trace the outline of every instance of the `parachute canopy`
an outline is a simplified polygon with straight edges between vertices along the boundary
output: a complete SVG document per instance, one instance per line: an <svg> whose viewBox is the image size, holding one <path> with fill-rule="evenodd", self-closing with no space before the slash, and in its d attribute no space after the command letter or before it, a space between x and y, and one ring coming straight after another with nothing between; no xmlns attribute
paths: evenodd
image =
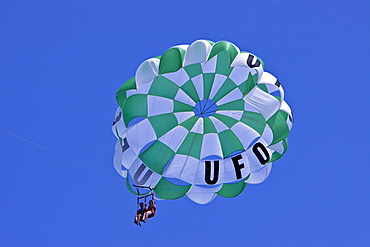
<svg viewBox="0 0 370 247"><path fill-rule="evenodd" d="M173 47L164 52L162 56L148 59L139 66L134 77L125 82L117 92L116 97L119 106L116 113L112 129L118 139L115 150L114 165L118 173L127 179L126 183L131 192L136 193L130 186L135 185L150 187L159 199L177 199L186 195L192 200L201 204L209 203L218 195L230 198L239 195L248 183L255 184L263 182L268 176L272 167L272 162L277 160L286 152L288 144L287 138L293 123L290 107L284 100L284 92L281 84L274 76L264 70L264 64L261 59L250 53L240 51L238 47L227 41L213 42L205 40L198 40L189 45L182 45Z"/></svg>

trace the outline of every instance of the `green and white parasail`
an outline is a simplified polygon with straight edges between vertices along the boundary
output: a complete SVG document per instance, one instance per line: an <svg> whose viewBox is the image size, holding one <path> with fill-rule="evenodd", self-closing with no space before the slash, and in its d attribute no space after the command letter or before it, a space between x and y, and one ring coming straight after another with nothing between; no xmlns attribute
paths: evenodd
<svg viewBox="0 0 370 247"><path fill-rule="evenodd" d="M116 113L112 129L118 139L115 150L114 165L118 173L125 178L128 188L133 192L131 185L138 185L152 188L157 198L166 199L177 199L186 195L195 202L202 204L212 201L217 194L226 197L234 197L240 194L248 184L262 183L268 176L271 170L272 162L280 158L287 150L287 137L292 127L292 116L290 108L284 100L284 91L279 81L272 75L264 70L264 65L261 59L250 53L241 51L232 43L225 41L215 43L205 40L197 40L191 44L172 47L161 56L148 59L139 66L134 77L125 82L117 92L116 97L119 106Z"/></svg>

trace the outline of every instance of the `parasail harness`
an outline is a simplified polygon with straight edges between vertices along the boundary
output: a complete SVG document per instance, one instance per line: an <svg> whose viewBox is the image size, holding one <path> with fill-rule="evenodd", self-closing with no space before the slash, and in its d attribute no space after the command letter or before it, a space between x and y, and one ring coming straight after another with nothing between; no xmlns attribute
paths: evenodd
<svg viewBox="0 0 370 247"><path fill-rule="evenodd" d="M155 202L154 201L154 194L152 191L153 189L149 187L143 186L134 185L132 186L136 187L137 195L137 216L136 214L134 223L140 226L141 226L140 221L142 221L145 223L146 221L145 216L143 220L143 215L139 216L138 213L141 210L147 210L147 200ZM145 189L150 191L145 193L140 193L140 189ZM146 217L150 218L154 216L154 212L153 211L153 215L148 217L148 216ZM144 204L144 207L141 207L140 204ZM140 212L143 213L144 213L144 211Z"/></svg>

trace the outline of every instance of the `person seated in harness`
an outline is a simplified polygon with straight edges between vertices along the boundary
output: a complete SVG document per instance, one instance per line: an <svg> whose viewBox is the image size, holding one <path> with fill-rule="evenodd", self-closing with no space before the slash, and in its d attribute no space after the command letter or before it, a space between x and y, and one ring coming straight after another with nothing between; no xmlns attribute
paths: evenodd
<svg viewBox="0 0 370 247"><path fill-rule="evenodd" d="M140 221L143 221L143 217L146 211L147 211L147 207L146 204L145 204L141 202L139 205L140 205L140 208L137 210L134 222L135 224L141 226Z"/></svg>
<svg viewBox="0 0 370 247"><path fill-rule="evenodd" d="M155 202L152 200L150 200L149 203L149 205L146 211L145 211L143 216L142 219L143 223L144 222L145 224L147 219L155 216L156 208Z"/></svg>

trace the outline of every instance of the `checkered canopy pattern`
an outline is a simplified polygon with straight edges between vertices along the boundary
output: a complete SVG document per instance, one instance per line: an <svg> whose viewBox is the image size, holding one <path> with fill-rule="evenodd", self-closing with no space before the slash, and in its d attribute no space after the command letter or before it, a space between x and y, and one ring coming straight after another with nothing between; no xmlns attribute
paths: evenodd
<svg viewBox="0 0 370 247"><path fill-rule="evenodd" d="M176 199L186 195L195 202L203 204L210 202L217 194L226 197L235 197L243 191L247 183L259 183L265 180L270 173L272 162L280 158L287 150L287 137L292 126L292 116L290 108L284 100L284 91L279 81L272 75L263 70L264 65L261 59L250 53L242 52L232 43L226 41L214 42L199 39L191 44L172 47L159 57L148 59L139 66L134 77L123 84L116 94L118 107L112 129L118 139L114 161L117 172L127 179L127 186L134 184L153 188L157 197L164 199Z"/></svg>

